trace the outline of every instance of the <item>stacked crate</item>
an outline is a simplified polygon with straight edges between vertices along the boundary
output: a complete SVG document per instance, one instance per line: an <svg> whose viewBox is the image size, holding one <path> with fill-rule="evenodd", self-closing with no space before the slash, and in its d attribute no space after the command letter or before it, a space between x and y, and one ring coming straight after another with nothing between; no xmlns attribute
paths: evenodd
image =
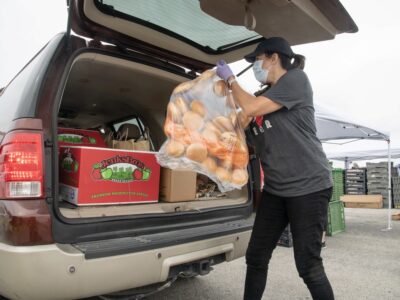
<svg viewBox="0 0 400 300"><path fill-rule="evenodd" d="M394 207L396 208L400 208L400 177L396 176L397 177L392 177L392 181L393 185L392 187L393 193L393 199Z"/></svg>
<svg viewBox="0 0 400 300"><path fill-rule="evenodd" d="M340 201L340 198L343 194L344 196L344 170L340 168L334 168L332 169L333 185L333 191L331 201Z"/></svg>
<svg viewBox="0 0 400 300"><path fill-rule="evenodd" d="M388 162L381 162L379 163L367 163L367 186L369 195L382 195L383 199L383 207L388 209L388 185L389 181L388 174Z"/></svg>
<svg viewBox="0 0 400 300"><path fill-rule="evenodd" d="M278 245L286 247L291 247L293 246L293 242L292 233L290 229L290 223L285 229L277 243Z"/></svg>
<svg viewBox="0 0 400 300"><path fill-rule="evenodd" d="M327 234L330 236L334 235L341 232L345 231L345 220L344 209L344 205L342 201L332 201L329 203L328 210L328 223Z"/></svg>
<svg viewBox="0 0 400 300"><path fill-rule="evenodd" d="M367 190L366 171L365 169L349 169L345 171L345 193L349 195L365 195L367 194Z"/></svg>

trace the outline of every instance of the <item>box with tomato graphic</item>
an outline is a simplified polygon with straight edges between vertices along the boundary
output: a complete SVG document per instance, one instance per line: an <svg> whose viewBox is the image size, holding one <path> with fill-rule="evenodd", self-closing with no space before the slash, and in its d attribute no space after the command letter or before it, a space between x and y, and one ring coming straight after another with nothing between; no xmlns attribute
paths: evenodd
<svg viewBox="0 0 400 300"><path fill-rule="evenodd" d="M77 146L98 147L107 147L105 142L100 132L92 130L73 129L67 128L58 128L58 141L60 146L65 145Z"/></svg>
<svg viewBox="0 0 400 300"><path fill-rule="evenodd" d="M159 190L160 167L153 152L135 151L75 146L60 146L60 195L63 200L79 205L119 204L130 203L143 203L158 202Z"/></svg>

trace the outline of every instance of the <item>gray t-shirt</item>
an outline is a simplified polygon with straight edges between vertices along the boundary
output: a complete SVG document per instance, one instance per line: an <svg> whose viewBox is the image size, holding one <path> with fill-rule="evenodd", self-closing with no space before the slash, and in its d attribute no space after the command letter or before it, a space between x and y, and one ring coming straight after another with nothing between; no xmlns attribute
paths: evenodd
<svg viewBox="0 0 400 300"><path fill-rule="evenodd" d="M300 196L315 192L332 187L332 178L329 164L320 142L316 135L316 131L313 102L313 92L307 76L301 69L294 69L289 71L279 79L277 83L261 95L283 105L282 109L257 119L250 124L250 129L256 146L256 150L260 157L264 173L264 189L271 194L286 197Z"/></svg>

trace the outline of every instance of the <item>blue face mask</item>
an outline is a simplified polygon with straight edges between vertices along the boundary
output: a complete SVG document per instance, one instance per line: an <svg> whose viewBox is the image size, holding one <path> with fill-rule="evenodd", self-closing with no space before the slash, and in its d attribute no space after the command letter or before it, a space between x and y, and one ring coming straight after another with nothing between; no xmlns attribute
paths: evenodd
<svg viewBox="0 0 400 300"><path fill-rule="evenodd" d="M262 68L263 60L256 60L253 65L253 70L255 77L260 83L265 84L267 83L268 72L269 71Z"/></svg>

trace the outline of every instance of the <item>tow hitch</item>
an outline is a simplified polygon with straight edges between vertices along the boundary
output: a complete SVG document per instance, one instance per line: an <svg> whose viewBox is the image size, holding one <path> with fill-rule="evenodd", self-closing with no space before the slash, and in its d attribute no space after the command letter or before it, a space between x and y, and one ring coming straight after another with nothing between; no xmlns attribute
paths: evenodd
<svg viewBox="0 0 400 300"><path fill-rule="evenodd" d="M195 277L199 275L203 276L208 274L213 270L212 266L225 261L225 254L220 254L205 259L171 267L169 273L169 279L165 282L148 286L115 293L106 295L99 296L100 299L105 300L139 300L162 291L163 290L170 287L178 278L191 278Z"/></svg>

